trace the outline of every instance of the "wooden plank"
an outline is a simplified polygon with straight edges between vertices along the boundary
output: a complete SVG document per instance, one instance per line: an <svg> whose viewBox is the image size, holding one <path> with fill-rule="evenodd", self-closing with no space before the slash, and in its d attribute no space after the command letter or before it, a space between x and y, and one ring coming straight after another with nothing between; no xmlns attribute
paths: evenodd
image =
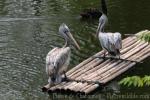
<svg viewBox="0 0 150 100"><path fill-rule="evenodd" d="M97 64L102 62L103 60L104 59L98 60L100 59L94 59L96 60L92 60L94 61L86 65L82 68L79 68L82 70L77 70L79 71L74 74L70 76L67 76L74 79L79 76L82 77L83 76L80 76L83 72L84 73L86 74L91 72L87 72L87 73L85 72L90 70L88 69L93 69L94 71L94 66L98 65ZM127 43L126 44L125 46L124 44L124 48L128 46L130 46L131 49L133 46ZM138 41L138 42L134 44L138 44L140 42ZM95 63L95 61L98 61L98 63ZM136 42L135 40L134 42ZM125 49L127 50L129 49ZM107 63L106 61L105 63ZM124 51L125 53L125 50ZM128 51L126 51L126 52L127 52ZM122 51L122 53L123 53L123 52ZM108 62L109 62L109 61L108 60ZM93 63L94 63L94 64L93 65Z"/></svg>

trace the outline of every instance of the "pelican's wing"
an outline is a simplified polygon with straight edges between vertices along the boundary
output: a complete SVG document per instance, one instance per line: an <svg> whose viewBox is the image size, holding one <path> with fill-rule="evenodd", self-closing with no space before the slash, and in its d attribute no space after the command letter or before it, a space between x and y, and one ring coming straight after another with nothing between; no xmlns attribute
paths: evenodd
<svg viewBox="0 0 150 100"><path fill-rule="evenodd" d="M115 52L116 48L115 47L113 36L113 33L108 33L107 37L108 39L108 45L107 43L108 52Z"/></svg>
<svg viewBox="0 0 150 100"><path fill-rule="evenodd" d="M114 34L114 40L115 48L117 49L121 49L122 47L122 43L121 34L117 32L115 33Z"/></svg>
<svg viewBox="0 0 150 100"><path fill-rule="evenodd" d="M56 57L55 56L56 52L60 49L59 48L55 48L50 51L49 52L46 57L46 73L50 76L55 73L56 73L54 66L55 66L54 64Z"/></svg>
<svg viewBox="0 0 150 100"><path fill-rule="evenodd" d="M55 48L48 53L46 57L46 71L49 76L56 74L66 62L68 57L69 57L70 52L70 48L68 47L64 48Z"/></svg>
<svg viewBox="0 0 150 100"><path fill-rule="evenodd" d="M104 34L99 34L99 38L102 48L103 48L109 52L113 52L114 51L113 47L114 49L113 44L113 39L112 41L113 37L112 39L112 33L102 33Z"/></svg>
<svg viewBox="0 0 150 100"><path fill-rule="evenodd" d="M56 63L55 63L57 67L59 73L63 73L60 71L63 71L64 67L67 67L69 63L69 60L70 56L69 58L71 51L69 47L65 47L67 48L61 48L61 50L59 55L57 59L56 58Z"/></svg>
<svg viewBox="0 0 150 100"><path fill-rule="evenodd" d="M108 43L107 36L106 35L108 34L101 34L100 32L99 37L100 43L102 48L106 50L107 50L107 43L108 45L107 41Z"/></svg>

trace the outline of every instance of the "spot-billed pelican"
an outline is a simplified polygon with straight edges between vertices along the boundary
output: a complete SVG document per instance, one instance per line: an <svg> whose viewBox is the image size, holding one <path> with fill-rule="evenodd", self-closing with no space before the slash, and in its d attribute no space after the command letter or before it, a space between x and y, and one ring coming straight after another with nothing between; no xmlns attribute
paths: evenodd
<svg viewBox="0 0 150 100"><path fill-rule="evenodd" d="M118 32L113 33L109 32L104 32L104 29L106 25L108 22L107 13L107 9L105 0L101 0L102 6L102 15L99 19L99 23L98 28L96 33L100 41L100 43L104 51L104 58L105 56L106 51L112 56L118 56L120 59L120 50L122 47L122 45L121 34Z"/></svg>
<svg viewBox="0 0 150 100"><path fill-rule="evenodd" d="M47 73L49 77L48 82L49 82L49 86L57 84L61 82L63 78L62 77L63 74L65 79L66 77L65 73L69 64L71 50L69 46L67 45L71 43L72 44L79 49L80 49L79 45L78 44L74 38L73 37L69 29L65 23L64 25L64 23L60 25L59 29L59 33L65 40L65 44L62 48L56 47L50 51L49 52L46 57L46 73Z"/></svg>

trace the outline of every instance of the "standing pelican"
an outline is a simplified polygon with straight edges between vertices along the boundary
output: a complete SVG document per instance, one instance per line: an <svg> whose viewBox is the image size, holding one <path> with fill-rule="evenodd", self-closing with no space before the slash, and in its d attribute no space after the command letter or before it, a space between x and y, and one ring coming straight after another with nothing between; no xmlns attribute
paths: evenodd
<svg viewBox="0 0 150 100"><path fill-rule="evenodd" d="M104 51L104 58L105 56L106 51L112 56L119 56L120 59L120 50L122 47L121 34L117 32L113 33L109 32L105 33L107 32L104 32L104 29L106 25L108 22L107 13L107 9L105 0L101 0L102 6L102 15L99 19L99 23L97 31L97 33L96 33L99 38L100 42L101 45Z"/></svg>
<svg viewBox="0 0 150 100"><path fill-rule="evenodd" d="M65 24L64 23L60 25L59 29L59 33L65 40L65 44L62 48L56 47L50 51L49 52L46 57L46 73L47 73L49 77L48 82L49 82L49 86L59 83L62 81L62 76L64 73L64 78L66 78L66 77L65 73L69 64L71 50L69 46L67 45L71 43L79 49L80 49L79 45L78 44L75 40L70 32L69 28L65 25L67 24Z"/></svg>

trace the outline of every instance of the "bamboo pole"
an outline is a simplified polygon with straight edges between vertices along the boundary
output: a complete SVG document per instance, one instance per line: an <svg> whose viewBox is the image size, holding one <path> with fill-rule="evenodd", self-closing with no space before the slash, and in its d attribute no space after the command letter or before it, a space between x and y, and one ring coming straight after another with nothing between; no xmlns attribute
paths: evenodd
<svg viewBox="0 0 150 100"><path fill-rule="evenodd" d="M130 68L134 65L137 64L133 62L128 65L128 66L123 68L123 69L118 71L118 73L110 75L112 76L110 77L109 77L106 79L102 80L103 83L105 83L111 80L117 76L124 72ZM143 59L149 56L147 55L143 56L142 59Z"/></svg>
<svg viewBox="0 0 150 100"><path fill-rule="evenodd" d="M148 52L150 51L146 51L146 53L143 48L143 51L142 51L138 53L137 52L138 56L135 55L130 57L129 59L133 59L133 57L135 61L137 58L141 57ZM110 69L110 71L104 74L102 78L99 78L99 80L101 80L105 78L106 78L107 74L108 74L113 71L113 69ZM118 69L119 69L119 66L122 66L127 63L127 62L123 61L125 62L120 63L116 68L114 66L114 70ZM131 62L129 62L129 63L133 63ZM136 58L136 59L135 60L135 58Z"/></svg>
<svg viewBox="0 0 150 100"><path fill-rule="evenodd" d="M89 88L84 90L85 95L86 94L90 94L89 93L94 90L98 87L100 86L97 84L92 85L94 86L89 87Z"/></svg>
<svg viewBox="0 0 150 100"><path fill-rule="evenodd" d="M126 67L122 66L125 67L121 70L118 70L121 72L118 73L114 72L114 74L110 74L110 77L106 79L105 77L105 80L101 81L101 82L105 84L106 83L111 80L125 71L137 63L134 62L130 63L132 62L127 62L129 63L128 67ZM87 94L97 88L99 86L92 87L94 86L90 87L86 88L88 89L82 90L83 91ZM146 57L150 56L150 52L148 55L142 56L141 57L139 61L141 61L143 59L148 58ZM117 65L117 67L118 67L118 66ZM121 66L121 68L122 68L122 67Z"/></svg>
<svg viewBox="0 0 150 100"><path fill-rule="evenodd" d="M84 91L87 93L89 92L86 92L87 90L90 91L92 90L88 88L88 89ZM140 59L143 59L147 57L148 55L145 57ZM145 51L147 49L144 50L144 48L142 52ZM146 55L148 52L150 54L149 50L147 53L146 51ZM94 87L90 87L90 88L94 89ZM137 57L139 56L134 55ZM96 88L98 87L95 87L95 89ZM148 48L150 48L149 46ZM140 51L140 53L141 53L141 52ZM142 54L142 56L143 56L143 55ZM132 61L132 63L133 63L133 62ZM110 76L111 76L111 75L110 74Z"/></svg>
<svg viewBox="0 0 150 100"><path fill-rule="evenodd" d="M82 80L82 79L86 80L86 78L91 77L92 73L96 72L97 70L102 68L106 65L109 65L112 61L109 59L107 60L94 68L89 70L89 71L86 72L89 74L85 75L84 73L81 75L75 78L78 80Z"/></svg>
<svg viewBox="0 0 150 100"><path fill-rule="evenodd" d="M91 57L85 60L75 67L67 72L66 74L67 76L71 74L76 70L88 63L94 59L95 58ZM100 55L103 51L99 52L94 55L96 56Z"/></svg>
<svg viewBox="0 0 150 100"><path fill-rule="evenodd" d="M82 86L80 90L76 90L76 91L85 92L83 90L88 88L88 87L92 86L92 84L88 84L90 85ZM86 88L83 88L84 87ZM92 89L93 89L93 88L92 87Z"/></svg>
<svg viewBox="0 0 150 100"><path fill-rule="evenodd" d="M138 33L134 34L124 34L122 35L129 36L137 36L141 34L149 32L147 31L149 30L145 30Z"/></svg>
<svg viewBox="0 0 150 100"><path fill-rule="evenodd" d="M94 87L90 87L93 89ZM84 91L87 93L89 92ZM96 88L97 87L95 87L95 88Z"/></svg>
<svg viewBox="0 0 150 100"><path fill-rule="evenodd" d="M138 43L139 45L140 41L137 41L131 44L129 44L129 46L124 48L121 50L121 54L128 52L131 48L134 48Z"/></svg>
<svg viewBox="0 0 150 100"><path fill-rule="evenodd" d="M83 70L77 73L78 73L71 77L72 79L76 79L78 76L82 75L83 73L85 73L85 75L89 74L89 73L86 73L88 70L93 69L95 66L99 65L100 63L102 63L103 60L101 59L100 61L97 57L98 62L97 63L92 63L89 66L85 66L85 68ZM87 67L87 68L86 68Z"/></svg>
<svg viewBox="0 0 150 100"><path fill-rule="evenodd" d="M63 87L65 91L66 90L68 89L68 88L77 84L77 82L68 82L69 84Z"/></svg>
<svg viewBox="0 0 150 100"><path fill-rule="evenodd" d="M84 86L84 83L79 82L78 84L73 87L68 88L73 91L78 92L81 88L83 84Z"/></svg>
<svg viewBox="0 0 150 100"><path fill-rule="evenodd" d="M105 67L101 67L104 68L107 66L108 66L113 63L113 61L117 61L115 60L112 61L110 62L104 66L105 65L101 65ZM90 74L86 76L86 77L90 78L91 76L91 72ZM92 70L93 74L94 73L96 72ZM96 71L98 70L97 68ZM100 70L101 70L101 69L100 68Z"/></svg>
<svg viewBox="0 0 150 100"><path fill-rule="evenodd" d="M99 64L101 62L98 58L96 59L95 59L90 62L83 67L79 69L78 70L73 72L73 73L69 75L67 76L71 78L75 75L80 73L78 72L81 72L85 70L88 66L91 67L91 65L95 66Z"/></svg>
<svg viewBox="0 0 150 100"><path fill-rule="evenodd" d="M78 88L77 88L72 89L76 91L74 92L80 92L81 89L89 85L88 83L83 83L81 84L80 84Z"/></svg>
<svg viewBox="0 0 150 100"><path fill-rule="evenodd" d="M56 85L50 88L49 89L49 90L54 91L62 85L66 84L66 82L62 82L62 83Z"/></svg>
<svg viewBox="0 0 150 100"><path fill-rule="evenodd" d="M89 71L87 70L85 70L86 73L85 74L80 72L73 77L70 78L76 78L78 75L79 78L76 79L82 79L80 78L84 76L89 77L91 76L91 73L96 73L94 72L102 67L103 69L104 65L108 65L112 63L113 61L117 61L115 60L114 59L111 63L110 60L107 60L107 61L101 64L100 65L93 68ZM132 47L131 45L131 47L130 50ZM87 75L88 73L89 75ZM108 64L105 64L106 63ZM80 73L80 74L79 75L79 73ZM81 76L81 74L82 74L82 75ZM83 77L83 79L84 79L84 78ZM89 74L89 73L90 73L90 74ZM80 77L79 77L79 76L80 76Z"/></svg>
<svg viewBox="0 0 150 100"><path fill-rule="evenodd" d="M70 85L69 84L71 83L69 82L63 82L63 84L58 85L54 88L57 89L61 90L63 87Z"/></svg>
<svg viewBox="0 0 150 100"><path fill-rule="evenodd" d="M117 60L115 64L110 63L113 65L108 66L110 65L106 65L106 67L102 67L105 69L101 69L97 70L97 73L93 72L94 73L90 73L90 75L83 79L86 79L84 80L94 79L94 77L96 77L103 73L107 71L111 68L115 66L117 62L118 63L121 62L120 59L118 62ZM148 44L140 44L141 47L135 48L137 49L133 48L133 50L132 48L133 52L128 53L127 57L125 54L123 57L125 59L126 59L130 57L134 54L138 52L138 51L143 48ZM93 75L92 76L92 74L93 74ZM90 76L91 76L91 77L90 78Z"/></svg>
<svg viewBox="0 0 150 100"><path fill-rule="evenodd" d="M92 68L93 69L95 67L91 67L93 66L91 65L96 66L90 63L90 64L86 66L81 70L77 72L79 73L75 74L74 73L75 76L72 75L72 77L70 76L68 76L72 78L76 78L75 77L81 75L81 73L85 72ZM130 48L133 48L130 46L129 44ZM101 59L100 62L102 61ZM139 42L138 41L138 43L139 43ZM127 49L126 48L126 50L127 50ZM123 52L122 51L122 53L123 53Z"/></svg>
<svg viewBox="0 0 150 100"><path fill-rule="evenodd" d="M127 56L131 56L137 52L142 49L147 45L149 44L147 43L146 43L142 41L140 43L132 49L130 50L126 53L122 55L125 59ZM128 52L129 52L129 53L128 54Z"/></svg>
<svg viewBox="0 0 150 100"><path fill-rule="evenodd" d="M144 50L141 52L138 53L138 56L133 56L131 57L132 60L134 58L134 59L139 61L143 60L145 57L148 57L150 55L148 54L150 52L150 47L149 48L147 48L148 50L145 51ZM111 77L111 75L109 74L113 72L111 70L110 73L108 73L108 75L104 75L105 77L102 78L101 80L106 79L107 76L110 76ZM124 67L123 68L128 65L127 64L124 64ZM129 62L129 64L134 62ZM126 63L126 62L125 62ZM136 63L135 64L136 64ZM117 67L118 67L118 66ZM122 67L121 67L122 68ZM118 70L119 70L119 69ZM115 73L115 72L114 72Z"/></svg>
<svg viewBox="0 0 150 100"><path fill-rule="evenodd" d="M150 45L148 48L147 46L147 48L142 50L142 51L137 54L140 55L135 57L138 57L135 59L139 59L137 58L141 57L145 54L147 54L149 52L149 53L150 56L150 52L146 50L148 49L150 49ZM109 72L107 73L109 74L111 72L113 72L111 71ZM103 79L106 79L106 77L103 77ZM145 53L141 54L141 52L144 52ZM146 58L145 56L144 58L140 58L142 59ZM117 69L119 66L118 64ZM125 63L127 63L126 61ZM131 63L130 61L129 63ZM105 74L104 76L106 76ZM100 78L99 80L101 80ZM144 51L146 51L146 52L145 52ZM131 59L132 59L132 58L131 57ZM141 60L139 60L139 61L140 61ZM132 63L133 63L133 62L132 61ZM121 62L121 64L122 64L122 63ZM110 76L111 78L111 75ZM102 81L102 83L103 83L103 82Z"/></svg>
<svg viewBox="0 0 150 100"><path fill-rule="evenodd" d="M150 32L149 30L145 30L141 31L135 34L138 35L136 36L140 35Z"/></svg>
<svg viewBox="0 0 150 100"><path fill-rule="evenodd" d="M44 92L48 92L46 91L50 88L48 83L47 86L46 84L43 88L42 86L42 91Z"/></svg>
<svg viewBox="0 0 150 100"><path fill-rule="evenodd" d="M83 91L89 88L89 87L93 87L93 84L84 84L86 85L79 90L81 92L85 92Z"/></svg>
<svg viewBox="0 0 150 100"><path fill-rule="evenodd" d="M108 72L109 74L109 71ZM104 74L104 76L105 76L105 75Z"/></svg>
<svg viewBox="0 0 150 100"><path fill-rule="evenodd" d="M67 90L71 90L72 91L74 87L78 87L79 83L77 82L73 82L73 83L67 86L66 88Z"/></svg>
<svg viewBox="0 0 150 100"><path fill-rule="evenodd" d="M95 58L91 57L89 58L86 60L85 60L81 63L69 71L68 70L67 75L70 75L71 74L78 69L88 63L94 59ZM130 45L130 43L135 42L136 38L134 37L129 37L123 40L123 47L126 45ZM95 56L99 56L103 51L100 52L94 55ZM127 42L129 43L126 43ZM77 70L77 72L78 72L78 71Z"/></svg>
<svg viewBox="0 0 150 100"><path fill-rule="evenodd" d="M95 78L96 76L101 76L101 74L109 70L109 68L111 68L118 64L119 62L114 62L114 59L113 62L109 63L109 64L102 67L103 67L94 71L94 72L88 75L89 75L84 77L85 80L91 80L91 79L94 80L93 78ZM120 62L122 62L120 61ZM114 63L113 63L114 62Z"/></svg>

